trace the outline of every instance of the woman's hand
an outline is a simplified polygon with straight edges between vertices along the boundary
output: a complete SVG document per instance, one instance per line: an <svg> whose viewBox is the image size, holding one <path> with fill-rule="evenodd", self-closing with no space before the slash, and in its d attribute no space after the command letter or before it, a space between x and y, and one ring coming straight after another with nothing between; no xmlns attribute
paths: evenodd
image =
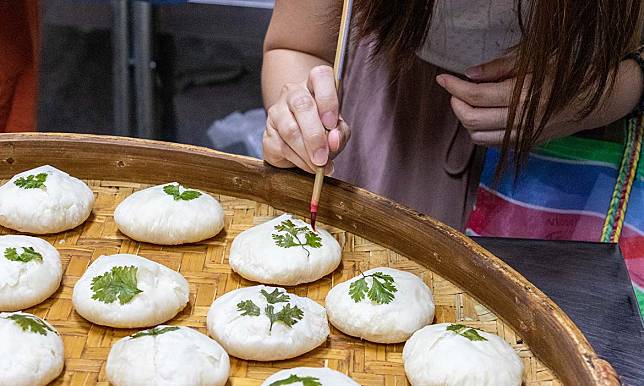
<svg viewBox="0 0 644 386"><path fill-rule="evenodd" d="M503 57L487 63L466 69L465 73L472 81L463 80L457 77L447 74L438 75L435 81L452 95L451 106L458 119L469 132L474 143L482 145L497 145L502 143L509 112L509 104L516 79L513 75L514 57ZM552 117L545 127L539 139L541 142L570 135L580 131L604 126L621 118L634 109L642 92L642 74L635 60L622 61L618 71L614 88L610 93L606 92L599 106L586 118L579 120L578 115L581 108L573 103L558 114ZM524 93L529 85L530 75L527 75L524 87ZM510 139L516 139L516 134L512 131ZM523 95L518 106L523 106ZM516 113L520 117L520 110Z"/></svg>
<svg viewBox="0 0 644 386"><path fill-rule="evenodd" d="M332 68L322 64L311 69L307 81L299 83L290 83L283 86L278 101L269 108L266 127L263 138L263 148L265 161L277 167L286 168L295 166L314 174L316 167L326 165L325 173L331 174L333 170L333 159L344 147L350 136L349 127L339 115L339 103Z"/></svg>

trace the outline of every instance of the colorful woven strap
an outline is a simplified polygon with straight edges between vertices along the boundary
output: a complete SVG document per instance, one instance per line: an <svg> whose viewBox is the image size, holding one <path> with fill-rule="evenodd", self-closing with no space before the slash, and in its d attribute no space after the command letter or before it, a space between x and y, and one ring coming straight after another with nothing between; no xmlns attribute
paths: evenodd
<svg viewBox="0 0 644 386"><path fill-rule="evenodd" d="M606 242L618 243L625 219L631 189L635 180L641 153L644 134L644 114L639 114L639 116L632 117L625 121L625 125L626 137L624 151L617 180L609 206L602 232L601 241Z"/></svg>

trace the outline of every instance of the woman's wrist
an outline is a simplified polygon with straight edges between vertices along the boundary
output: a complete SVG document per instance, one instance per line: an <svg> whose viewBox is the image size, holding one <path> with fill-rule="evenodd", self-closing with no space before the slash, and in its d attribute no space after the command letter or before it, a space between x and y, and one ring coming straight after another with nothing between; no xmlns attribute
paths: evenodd
<svg viewBox="0 0 644 386"><path fill-rule="evenodd" d="M636 60L629 58L625 58L620 64L618 69L613 87L607 91L603 101L594 112L580 122L579 127L583 130L592 129L608 125L631 114L638 106L644 92L644 74Z"/></svg>

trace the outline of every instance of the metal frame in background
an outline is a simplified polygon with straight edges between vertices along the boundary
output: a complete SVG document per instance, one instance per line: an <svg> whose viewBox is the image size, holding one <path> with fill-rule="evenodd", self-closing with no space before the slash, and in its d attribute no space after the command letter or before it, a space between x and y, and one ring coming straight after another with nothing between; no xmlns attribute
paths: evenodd
<svg viewBox="0 0 644 386"><path fill-rule="evenodd" d="M274 0L196 0L192 1L132 0L112 0L113 82L114 129L115 135L156 139L160 137L159 129L155 123L154 76L156 65L153 59L153 4L175 4L188 2L213 5L247 7L251 8L272 9L274 4ZM135 109L135 125L132 124L132 105ZM132 84L132 73L134 80Z"/></svg>

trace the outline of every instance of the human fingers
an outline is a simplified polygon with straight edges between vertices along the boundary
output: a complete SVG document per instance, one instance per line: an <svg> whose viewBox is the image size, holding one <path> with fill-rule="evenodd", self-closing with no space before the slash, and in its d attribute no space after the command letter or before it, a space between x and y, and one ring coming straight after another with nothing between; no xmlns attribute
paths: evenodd
<svg viewBox="0 0 644 386"><path fill-rule="evenodd" d="M317 166L322 166L326 164L329 152L326 135L326 131L320 119L315 100L308 89L304 87L294 87L286 94L286 102L289 109L296 121L299 128L299 133L292 132L288 134L293 138L297 135L302 138L308 159L311 163Z"/></svg>
<svg viewBox="0 0 644 386"><path fill-rule="evenodd" d="M470 132L471 141L478 145L489 146L502 145L505 135L506 130L489 130L487 131L480 131ZM516 140L516 131L512 130L510 134L510 141L513 142Z"/></svg>
<svg viewBox="0 0 644 386"><path fill-rule="evenodd" d="M297 154L299 158L303 160L307 165L307 169L312 170L316 166L311 160L304 141L305 141L301 128L289 108L284 97L284 100L277 103L269 109L268 114L273 124L273 127L283 141L287 144L289 148Z"/></svg>
<svg viewBox="0 0 644 386"><path fill-rule="evenodd" d="M506 127L508 114L508 107L474 107L456 97L452 97L450 102L453 112L464 127L470 131L497 130Z"/></svg>
<svg viewBox="0 0 644 386"><path fill-rule="evenodd" d="M330 158L334 158L343 150L351 135L351 131L347 123L340 117L337 127L329 132L328 137L330 152Z"/></svg>
<svg viewBox="0 0 644 386"><path fill-rule="evenodd" d="M314 97L321 122L327 130L333 129L338 125L339 109L339 105L333 70L330 66L327 65L315 66L310 72L307 83L308 88Z"/></svg>
<svg viewBox="0 0 644 386"><path fill-rule="evenodd" d="M492 60L488 62L467 68L464 72L467 77L475 81L482 82L492 82L514 77L515 73L515 69L516 57L513 55L508 55Z"/></svg>
<svg viewBox="0 0 644 386"><path fill-rule="evenodd" d="M281 149L281 142L283 142L276 131L267 122L267 126L263 134L262 142L263 150L263 156L264 160L275 167L284 168L296 167L293 163L286 159Z"/></svg>
<svg viewBox="0 0 644 386"><path fill-rule="evenodd" d="M479 107L503 107L508 106L512 95L513 87L513 78L499 82L487 83L476 83L464 80L452 75L446 74L441 74L436 77L437 83L452 95L472 106Z"/></svg>
<svg viewBox="0 0 644 386"><path fill-rule="evenodd" d="M314 168L310 165L284 141L279 132L270 125L267 126L264 136L264 147L265 151L264 158L271 164L278 167L291 167L295 166L310 173L314 173Z"/></svg>

